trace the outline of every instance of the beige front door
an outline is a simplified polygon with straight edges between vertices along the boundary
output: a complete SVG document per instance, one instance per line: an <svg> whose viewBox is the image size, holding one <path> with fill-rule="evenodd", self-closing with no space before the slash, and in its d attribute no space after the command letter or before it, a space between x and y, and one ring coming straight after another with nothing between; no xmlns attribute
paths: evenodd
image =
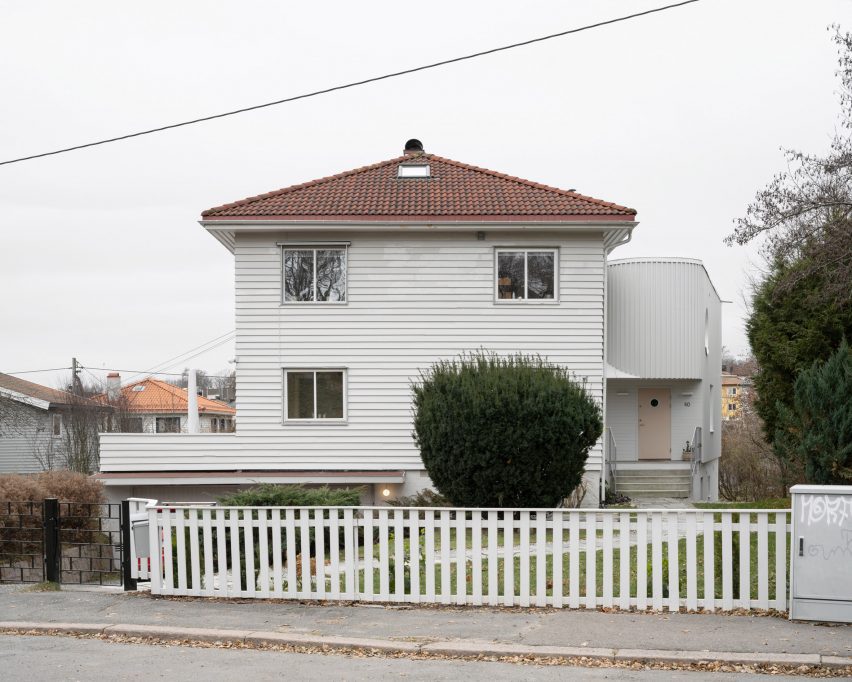
<svg viewBox="0 0 852 682"><path fill-rule="evenodd" d="M638 392L639 452L638 456L640 460L671 460L671 391L667 388L640 388Z"/></svg>

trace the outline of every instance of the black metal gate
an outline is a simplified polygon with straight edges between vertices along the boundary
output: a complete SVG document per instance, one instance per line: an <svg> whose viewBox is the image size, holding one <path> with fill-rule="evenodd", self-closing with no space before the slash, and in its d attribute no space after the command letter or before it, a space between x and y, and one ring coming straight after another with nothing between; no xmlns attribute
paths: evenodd
<svg viewBox="0 0 852 682"><path fill-rule="evenodd" d="M47 499L42 502L0 502L0 583L37 583L45 581L82 585L108 585L121 586L123 582L123 524L126 518L121 503L88 503L60 502L55 499Z"/></svg>

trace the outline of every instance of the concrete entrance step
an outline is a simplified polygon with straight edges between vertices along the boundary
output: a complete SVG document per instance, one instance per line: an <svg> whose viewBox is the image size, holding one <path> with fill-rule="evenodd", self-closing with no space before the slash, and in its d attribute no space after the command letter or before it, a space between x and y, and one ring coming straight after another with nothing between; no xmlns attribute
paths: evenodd
<svg viewBox="0 0 852 682"><path fill-rule="evenodd" d="M691 493L691 474L688 469L680 468L653 468L616 469L615 476L615 487L617 492L624 494L631 498L650 497L688 498Z"/></svg>

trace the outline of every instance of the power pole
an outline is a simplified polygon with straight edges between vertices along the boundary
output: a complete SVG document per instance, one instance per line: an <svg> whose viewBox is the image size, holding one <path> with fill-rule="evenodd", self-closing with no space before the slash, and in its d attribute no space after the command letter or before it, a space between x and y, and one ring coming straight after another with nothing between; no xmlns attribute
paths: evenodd
<svg viewBox="0 0 852 682"><path fill-rule="evenodd" d="M75 356L72 360L72 392L78 395L83 395L83 389L81 381L79 377L80 368L78 370L78 362Z"/></svg>

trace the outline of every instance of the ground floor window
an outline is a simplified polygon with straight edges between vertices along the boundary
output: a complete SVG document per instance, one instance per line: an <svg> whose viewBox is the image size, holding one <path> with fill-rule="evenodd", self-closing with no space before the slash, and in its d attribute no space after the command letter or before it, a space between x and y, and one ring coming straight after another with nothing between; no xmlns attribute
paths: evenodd
<svg viewBox="0 0 852 682"><path fill-rule="evenodd" d="M144 429L143 426L143 417L121 417L119 423L120 431L126 433L142 433Z"/></svg>
<svg viewBox="0 0 852 682"><path fill-rule="evenodd" d="M211 419L210 428L211 432L216 433L228 433L233 431L233 421L229 418L214 418Z"/></svg>
<svg viewBox="0 0 852 682"><path fill-rule="evenodd" d="M297 369L288 369L284 371L285 408L285 420L343 420L345 416L345 372L340 369L327 370Z"/></svg>
<svg viewBox="0 0 852 682"><path fill-rule="evenodd" d="M156 433L180 433L181 429L180 421L180 417L156 417Z"/></svg>

